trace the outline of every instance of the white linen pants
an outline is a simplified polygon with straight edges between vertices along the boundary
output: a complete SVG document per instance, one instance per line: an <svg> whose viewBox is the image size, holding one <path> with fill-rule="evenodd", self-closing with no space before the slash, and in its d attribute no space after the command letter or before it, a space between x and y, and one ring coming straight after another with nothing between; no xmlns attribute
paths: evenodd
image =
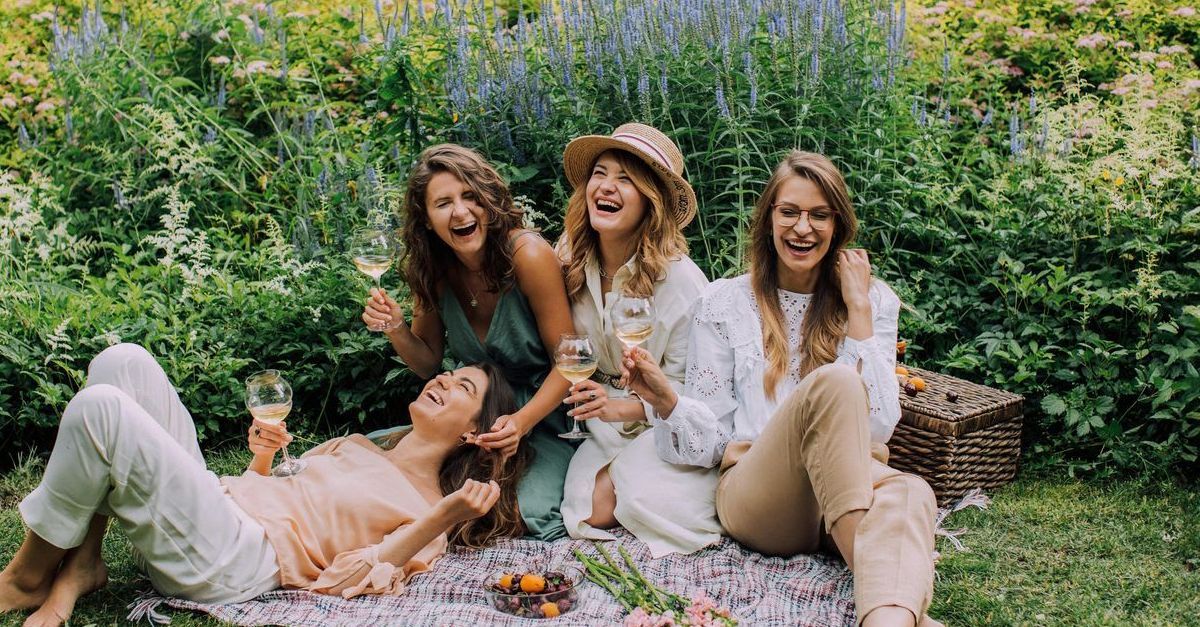
<svg viewBox="0 0 1200 627"><path fill-rule="evenodd" d="M225 603L244 601L280 586L277 557L261 526L235 504L215 474L207 469L197 443L195 425L161 367L142 346L122 343L99 353L89 366L86 386L75 395L64 411L57 437L40 485L20 503L19 510L30 530L58 548L71 549L82 543L94 514L116 517L130 539L152 583L160 593L202 602Z"/></svg>

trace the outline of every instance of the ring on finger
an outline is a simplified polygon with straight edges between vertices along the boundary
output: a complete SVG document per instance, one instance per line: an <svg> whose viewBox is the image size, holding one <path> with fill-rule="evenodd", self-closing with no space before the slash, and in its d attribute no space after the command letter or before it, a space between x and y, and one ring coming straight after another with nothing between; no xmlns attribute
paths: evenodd
<svg viewBox="0 0 1200 627"><path fill-rule="evenodd" d="M589 400L594 400L597 398L597 394L594 392L590 392L589 395Z"/></svg>
<svg viewBox="0 0 1200 627"><path fill-rule="evenodd" d="M262 437L261 436L261 429L256 427L254 430L255 437L256 436Z"/></svg>

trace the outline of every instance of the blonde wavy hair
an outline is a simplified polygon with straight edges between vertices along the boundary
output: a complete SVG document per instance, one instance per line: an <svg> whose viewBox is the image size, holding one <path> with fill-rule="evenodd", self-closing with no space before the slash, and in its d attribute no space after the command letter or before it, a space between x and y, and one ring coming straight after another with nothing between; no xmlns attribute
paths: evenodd
<svg viewBox="0 0 1200 627"><path fill-rule="evenodd" d="M669 214L664 204L665 188L656 173L638 158L623 150L612 150L602 154L612 153L647 202L647 211L637 233L633 236L638 242L635 254L637 260L632 277L625 285L625 291L632 295L647 297L653 295L655 283L665 278L669 262L687 254L686 241L673 215ZM573 300L586 293L586 267L591 258L600 263L599 236L591 226L587 206L587 184L576 187L568 202L563 235L565 243L566 285L568 295Z"/></svg>
<svg viewBox="0 0 1200 627"><path fill-rule="evenodd" d="M829 158L819 154L795 150L789 153L774 171L756 205L752 220L749 257L751 281L762 319L763 346L767 364L763 385L769 398L774 398L778 383L786 374L790 351L784 317L778 295L778 254L774 243L772 207L781 184L794 177L806 178L820 188L834 215L834 225L828 250L819 263L816 288L801 327L801 345L797 347L801 355L799 375L803 377L813 370L836 359L838 346L845 336L848 315L835 266L840 251L855 240L858 227L856 215L842 174Z"/></svg>

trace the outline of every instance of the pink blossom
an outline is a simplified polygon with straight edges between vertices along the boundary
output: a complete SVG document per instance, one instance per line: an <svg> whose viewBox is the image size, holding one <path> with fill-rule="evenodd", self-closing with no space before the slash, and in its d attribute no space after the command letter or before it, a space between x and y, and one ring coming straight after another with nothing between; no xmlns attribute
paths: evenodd
<svg viewBox="0 0 1200 627"><path fill-rule="evenodd" d="M1101 83L1098 87L1099 90L1104 91L1108 91L1112 89L1112 85L1109 83Z"/></svg>
<svg viewBox="0 0 1200 627"><path fill-rule="evenodd" d="M1179 54L1185 54L1188 50L1185 46L1179 45L1172 45L1170 46L1164 46L1159 49L1159 53L1164 55Z"/></svg>
<svg viewBox="0 0 1200 627"><path fill-rule="evenodd" d="M31 18L34 22L50 21L54 19L54 13L50 11L44 11L32 15Z"/></svg>
<svg viewBox="0 0 1200 627"><path fill-rule="evenodd" d="M10 60L6 64L6 68L12 69L20 67L22 64L20 60L15 58Z"/></svg>
<svg viewBox="0 0 1200 627"><path fill-rule="evenodd" d="M1155 99L1148 99L1140 102L1140 107L1144 109L1152 109L1158 107L1158 101Z"/></svg>
<svg viewBox="0 0 1200 627"><path fill-rule="evenodd" d="M57 106L51 101L47 100L39 103L35 108L35 113L42 113L54 110Z"/></svg>
<svg viewBox="0 0 1200 627"><path fill-rule="evenodd" d="M1200 89L1200 79L1188 79L1184 84L1184 88L1188 90L1195 90Z"/></svg>
<svg viewBox="0 0 1200 627"><path fill-rule="evenodd" d="M1115 48L1120 49L1124 49L1131 48L1135 45L1129 41L1123 40L1119 40L1114 44Z"/></svg>
<svg viewBox="0 0 1200 627"><path fill-rule="evenodd" d="M1180 7L1171 12L1171 15L1182 17L1191 17L1195 16L1197 12L1195 8L1188 6Z"/></svg>
<svg viewBox="0 0 1200 627"><path fill-rule="evenodd" d="M182 31L179 36L183 41L187 41L189 40L191 36L190 32L186 31Z"/></svg>
<svg viewBox="0 0 1200 627"><path fill-rule="evenodd" d="M270 65L268 61L260 60L256 60L248 63L245 68L246 74L252 74L266 72L269 68Z"/></svg>
<svg viewBox="0 0 1200 627"><path fill-rule="evenodd" d="M1128 94L1132 90L1128 87L1121 86L1123 87L1118 87L1113 89L1111 93L1115 95L1119 95L1119 96Z"/></svg>
<svg viewBox="0 0 1200 627"><path fill-rule="evenodd" d="M227 29L223 28L213 33L212 38L215 42L222 42L229 38L229 33Z"/></svg>
<svg viewBox="0 0 1200 627"><path fill-rule="evenodd" d="M16 108L18 105L17 101L11 96L5 95L0 101L0 107L9 108Z"/></svg>
<svg viewBox="0 0 1200 627"><path fill-rule="evenodd" d="M27 95L21 98L21 102L25 104L33 104L34 100L35 99L31 96Z"/></svg>
<svg viewBox="0 0 1200 627"><path fill-rule="evenodd" d="M1133 16L1133 11L1130 9L1123 9L1118 11L1116 15L1122 18L1127 18Z"/></svg>
<svg viewBox="0 0 1200 627"><path fill-rule="evenodd" d="M978 5L977 4L976 0L964 0L964 7L967 8L974 8Z"/></svg>
<svg viewBox="0 0 1200 627"><path fill-rule="evenodd" d="M215 65L226 65L231 62L230 58L226 56L215 56L209 58L210 64Z"/></svg>
<svg viewBox="0 0 1200 627"><path fill-rule="evenodd" d="M1102 47L1107 42L1108 38L1104 33L1094 33L1079 38L1076 43L1076 46L1081 48L1094 49L1098 47Z"/></svg>
<svg viewBox="0 0 1200 627"><path fill-rule="evenodd" d="M1160 69L1172 69L1175 65L1169 61L1164 60L1157 62L1156 67Z"/></svg>
<svg viewBox="0 0 1200 627"><path fill-rule="evenodd" d="M1157 58L1157 54L1153 52L1149 51L1134 53L1133 57L1137 60L1144 63L1148 63L1153 61Z"/></svg>
<svg viewBox="0 0 1200 627"><path fill-rule="evenodd" d="M31 87L35 87L39 86L40 82L36 77L29 75L23 77L21 83L22 85Z"/></svg>

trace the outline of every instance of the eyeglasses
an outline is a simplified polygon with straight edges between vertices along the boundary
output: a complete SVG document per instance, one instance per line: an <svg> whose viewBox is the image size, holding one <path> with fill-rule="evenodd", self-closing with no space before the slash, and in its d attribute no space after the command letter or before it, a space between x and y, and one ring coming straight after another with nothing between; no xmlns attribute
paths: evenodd
<svg viewBox="0 0 1200 627"><path fill-rule="evenodd" d="M834 212L824 208L809 210L804 210L790 204L776 204L772 206L776 215L774 220L779 227L790 228L796 225L804 214L808 214L808 223L813 230L822 231L828 229L834 220Z"/></svg>

